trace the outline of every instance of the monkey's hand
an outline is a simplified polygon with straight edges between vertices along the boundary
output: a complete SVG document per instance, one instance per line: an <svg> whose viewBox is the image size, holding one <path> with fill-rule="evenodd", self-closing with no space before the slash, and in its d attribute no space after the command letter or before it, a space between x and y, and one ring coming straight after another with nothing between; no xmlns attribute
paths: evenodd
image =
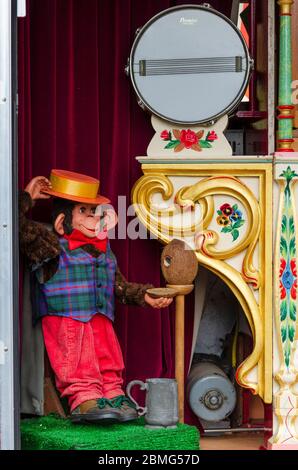
<svg viewBox="0 0 298 470"><path fill-rule="evenodd" d="M45 225L31 220L26 217L26 213L32 208L33 202L28 191L21 191L19 195L19 234L20 248L23 254L27 257L30 264L40 264L47 260L52 259L59 256L60 252L60 246L58 236L53 232L47 229Z"/></svg>
<svg viewBox="0 0 298 470"><path fill-rule="evenodd" d="M151 297L146 293L144 298L145 302L151 306L153 308L157 308L157 309L169 307L168 306L172 303L173 299L174 298L167 298L163 297L157 298L153 298Z"/></svg>
<svg viewBox="0 0 298 470"><path fill-rule="evenodd" d="M50 198L50 195L43 193L42 191L46 189L51 189L51 185L50 181L46 178L42 176L38 176L34 178L33 178L26 187L25 191L29 193L32 200L33 201L35 201L39 199L46 199Z"/></svg>

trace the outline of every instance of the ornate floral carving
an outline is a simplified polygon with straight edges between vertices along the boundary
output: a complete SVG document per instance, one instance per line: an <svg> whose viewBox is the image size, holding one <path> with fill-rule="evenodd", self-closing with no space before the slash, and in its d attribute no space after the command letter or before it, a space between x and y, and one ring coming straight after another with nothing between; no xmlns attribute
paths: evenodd
<svg viewBox="0 0 298 470"><path fill-rule="evenodd" d="M165 129L160 134L161 139L168 142L164 149L173 149L175 153L180 152L185 149L190 149L200 152L203 148L205 149L212 148L212 142L218 139L217 135L214 130L208 131L204 140L203 137L205 131L203 130L196 132L190 129L181 129L183 130L176 129L172 129L172 131Z"/></svg>

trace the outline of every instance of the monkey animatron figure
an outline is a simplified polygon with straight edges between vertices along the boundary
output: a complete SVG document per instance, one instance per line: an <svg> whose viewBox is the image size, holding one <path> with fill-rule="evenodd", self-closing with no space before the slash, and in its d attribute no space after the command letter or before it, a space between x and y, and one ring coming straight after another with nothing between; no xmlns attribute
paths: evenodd
<svg viewBox="0 0 298 470"><path fill-rule="evenodd" d="M152 285L127 282L119 270L115 256L111 250L107 235L107 226L105 214L97 215L97 208L111 201L98 193L99 181L94 178L76 173L59 170L52 170L50 180L44 177L34 177L20 195L20 242L21 250L26 256L34 273L37 296L37 315L41 320L46 350L55 375L57 390L68 399L72 421L80 423L89 422L104 423L125 422L138 418L134 405L124 394L122 374L124 367L121 350L113 327L114 313L114 298L125 304L149 305L155 308L167 307L172 299L161 298L155 299L151 298L146 291ZM38 199L44 199L54 195L53 214L53 231L49 231L45 226L26 218L26 213Z"/></svg>

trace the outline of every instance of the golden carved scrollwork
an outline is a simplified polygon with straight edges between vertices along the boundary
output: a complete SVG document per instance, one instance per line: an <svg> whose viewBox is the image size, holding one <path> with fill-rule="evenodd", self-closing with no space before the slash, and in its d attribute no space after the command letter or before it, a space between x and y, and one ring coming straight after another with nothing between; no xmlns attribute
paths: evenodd
<svg viewBox="0 0 298 470"><path fill-rule="evenodd" d="M132 200L139 219L148 230L164 243L168 243L173 237L191 240L197 232L203 234L204 242L196 253L199 263L220 277L230 288L242 307L251 329L253 340L253 351L237 369L237 380L242 386L250 389L267 403L272 401L272 345L271 341L272 323L272 296L265 291L266 282L271 286L272 278L271 260L272 256L271 222L272 214L272 168L270 164L217 164L212 168L199 164L149 164L142 165L144 175L135 184L132 191ZM238 200L245 212L246 227L236 243L232 242L229 249L220 249L218 245L220 234L209 228L215 216L214 199L216 195L223 195ZM195 217L180 227L175 218L183 206L193 206ZM236 176L241 176L257 178L259 186L258 200L250 189ZM242 252L244 252L242 270L240 265L238 270L226 261ZM258 260L257 270L252 260L258 243L258 254L253 260ZM194 184L186 186L187 177L192 183L196 176L200 179ZM251 287L259 289L257 298ZM152 196L159 194L157 198ZM180 182L184 182L183 187Z"/></svg>
<svg viewBox="0 0 298 470"><path fill-rule="evenodd" d="M163 175L159 175L142 176L136 183L132 191L133 195L133 200L138 217L145 226L149 226L149 230L164 242L168 243L172 236L183 234L184 237L193 236L196 232L200 230L203 225L209 224L213 216L214 210L214 205L213 198L209 197L203 197L198 200L201 208L201 217L195 223L181 227L175 227L171 224L164 223L161 218L165 216L171 217L180 211L177 205L173 204L165 208L156 206L152 201L152 195L156 193L161 193L164 201L168 200L173 196L174 190L173 185L169 178Z"/></svg>
<svg viewBox="0 0 298 470"><path fill-rule="evenodd" d="M260 287L260 274L253 265L253 256L260 232L260 222L261 218L260 209L258 202L251 190L237 178L231 176L217 175L203 180L191 186L181 188L176 195L176 201L180 206L189 205L193 206L197 202L208 197L221 194L232 197L240 201L245 209L247 218L246 233L241 237L240 242L225 250L216 250L216 244L219 238L217 233L213 231L213 237L205 237L202 248L203 252L214 259L226 259L231 258L247 249L243 262L243 269L242 274L244 279L256 289ZM203 224L203 230L208 229L208 224L204 219Z"/></svg>
<svg viewBox="0 0 298 470"><path fill-rule="evenodd" d="M137 213L139 218L145 226L149 226L150 231L163 241L168 242L172 236L182 235L185 237L192 236L196 233L207 230L214 214L214 195L222 194L233 197L241 202L246 211L247 222L245 234L236 245L225 250L217 250L216 245L219 238L217 232L211 231L214 237L204 237L202 252L214 259L228 259L247 249L244 257L242 275L246 282L251 283L255 289L260 287L260 274L253 265L253 255L258 239L260 231L260 210L258 202L249 188L238 179L230 176L220 175L204 179L191 186L181 188L175 196L176 205L172 204L167 208L157 207L152 201L152 194L161 193L164 201L168 200L173 196L174 190L173 185L169 178L163 175L156 175L144 176L138 180L133 189L134 198L137 205ZM172 222L164 223L161 218L165 216L171 217L180 210L176 206L194 206L197 202L201 208L201 218L192 224L184 226L174 226Z"/></svg>
<svg viewBox="0 0 298 470"><path fill-rule="evenodd" d="M258 305L254 296L250 288L244 281L238 271L220 260L213 260L201 253L197 253L198 262L220 277L227 284L238 300L244 312L250 326L253 338L253 350L249 357L238 367L236 377L238 383L242 386L249 389L255 394L259 395L265 400L264 380L260 380L256 383L248 379L248 375L253 368L257 365L260 360L263 350L264 345L263 338L263 325Z"/></svg>

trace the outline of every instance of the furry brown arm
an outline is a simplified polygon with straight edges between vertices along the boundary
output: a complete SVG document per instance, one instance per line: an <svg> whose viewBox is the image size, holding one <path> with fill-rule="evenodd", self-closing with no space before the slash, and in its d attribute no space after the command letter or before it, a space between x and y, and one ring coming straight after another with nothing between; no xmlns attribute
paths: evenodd
<svg viewBox="0 0 298 470"><path fill-rule="evenodd" d="M138 283L128 282L120 271L117 266L115 281L115 294L119 301L124 304L134 304L142 306L146 306L147 305L144 299L145 294L147 289L154 287L152 284L142 284Z"/></svg>
<svg viewBox="0 0 298 470"><path fill-rule="evenodd" d="M19 195L19 238L21 251L27 258L30 264L41 264L45 261L58 257L60 253L60 247L58 238L56 234L48 230L43 224L27 219L25 214L32 208L33 204L32 200L28 192L22 190Z"/></svg>

